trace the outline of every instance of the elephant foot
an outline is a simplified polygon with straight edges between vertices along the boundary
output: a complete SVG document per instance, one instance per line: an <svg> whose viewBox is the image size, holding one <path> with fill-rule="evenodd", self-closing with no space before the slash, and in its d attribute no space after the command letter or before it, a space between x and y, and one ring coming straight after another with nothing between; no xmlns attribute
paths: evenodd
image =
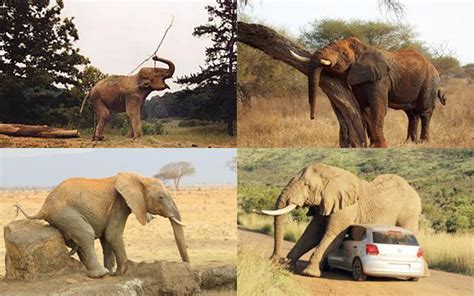
<svg viewBox="0 0 474 296"><path fill-rule="evenodd" d="M96 270L88 270L87 272L87 276L93 278L100 278L110 273L108 271L105 267L102 267Z"/></svg>
<svg viewBox="0 0 474 296"><path fill-rule="evenodd" d="M137 265L137 263L133 261L129 260L127 260L119 267L117 269L114 273L110 274L113 276L125 275L128 272L134 269Z"/></svg>
<svg viewBox="0 0 474 296"><path fill-rule="evenodd" d="M318 279L321 275L321 271L317 268L313 268L309 266L303 270L302 273L304 275L314 277L318 277Z"/></svg>
<svg viewBox="0 0 474 296"><path fill-rule="evenodd" d="M93 136L92 141L104 141L105 140L104 136Z"/></svg>

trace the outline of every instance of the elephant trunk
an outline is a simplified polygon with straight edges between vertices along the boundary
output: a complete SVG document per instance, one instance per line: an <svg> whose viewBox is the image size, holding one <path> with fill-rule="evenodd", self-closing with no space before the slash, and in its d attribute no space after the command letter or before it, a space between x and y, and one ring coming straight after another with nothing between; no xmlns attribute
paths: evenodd
<svg viewBox="0 0 474 296"><path fill-rule="evenodd" d="M174 221L174 220L170 218L170 220L174 234L175 240L181 257L184 262L190 262L188 254L183 230L183 226L182 226ZM180 221L180 217L179 216L174 218Z"/></svg>
<svg viewBox="0 0 474 296"><path fill-rule="evenodd" d="M278 215L274 217L274 248L272 256L272 260L276 260L280 258L281 250L284 237L284 226L286 222L287 218L287 214L281 214L283 215ZM287 205L287 201L286 194L282 193L277 200L276 205L276 209L284 209Z"/></svg>
<svg viewBox="0 0 474 296"><path fill-rule="evenodd" d="M162 62L168 65L168 72L164 79L171 78L173 75L175 71L175 67L174 63L169 60L157 57L156 60L160 62Z"/></svg>
<svg viewBox="0 0 474 296"><path fill-rule="evenodd" d="M314 66L312 65L309 72L308 81L308 92L310 108L310 116L311 120L315 119L316 103L317 87L318 89L322 68L323 67L318 66Z"/></svg>

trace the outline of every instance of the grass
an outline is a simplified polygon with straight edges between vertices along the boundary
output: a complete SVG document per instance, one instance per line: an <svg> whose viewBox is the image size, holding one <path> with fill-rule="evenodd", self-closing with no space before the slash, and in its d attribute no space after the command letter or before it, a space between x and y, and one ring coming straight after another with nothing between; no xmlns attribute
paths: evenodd
<svg viewBox="0 0 474 296"><path fill-rule="evenodd" d="M283 295L312 295L307 292L292 279L291 278L289 272L282 269L274 265L257 250L244 247L239 247L238 254L238 267L237 278L238 284L237 295L270 295L274 296Z"/></svg>
<svg viewBox="0 0 474 296"><path fill-rule="evenodd" d="M309 120L309 108L306 97L293 97L289 96L275 97L252 98L251 108L238 104L238 143L239 147L338 147L339 124L326 96L320 91L321 95L317 100L316 120ZM474 131L471 127L474 123L474 110L470 107L474 97L474 83L466 79L451 79L441 85L447 96L447 105L443 106L438 102L430 125L431 135L430 142L417 144L405 142L408 122L404 112L390 109L386 117L384 129L386 139L391 147L474 147Z"/></svg>
<svg viewBox="0 0 474 296"><path fill-rule="evenodd" d="M227 124L220 122L205 122L207 124L191 126L182 126L181 122L186 121L181 119L163 120L164 132L162 135L143 135L141 139L141 143L137 143L128 138L119 130L106 129L105 134L106 141L96 142L91 142L92 133L92 129L81 130L81 138L75 139L52 139L30 138L24 138L0 136L0 147L63 147L67 148L76 147L128 147L133 148L156 147L236 147L236 137L232 137L227 134Z"/></svg>
<svg viewBox="0 0 474 296"><path fill-rule="evenodd" d="M430 268L433 269L473 276L474 276L474 234L466 233L455 234L441 233L436 233L427 229L423 229L416 235L424 251L424 256ZM254 214L245 214L241 213L238 217L238 221L239 225L267 234L273 234L273 218ZM306 227L306 223L302 222L297 222L289 220L285 227L285 240L296 241L301 235Z"/></svg>

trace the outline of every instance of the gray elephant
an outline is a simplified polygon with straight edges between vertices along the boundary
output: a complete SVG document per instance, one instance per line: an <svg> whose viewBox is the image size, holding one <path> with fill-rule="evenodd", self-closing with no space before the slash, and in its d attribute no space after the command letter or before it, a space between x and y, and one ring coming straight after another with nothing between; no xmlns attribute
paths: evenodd
<svg viewBox="0 0 474 296"><path fill-rule="evenodd" d="M421 203L418 193L401 177L390 174L380 175L370 182L361 179L349 172L342 169L322 164L314 164L305 168L293 178L282 191L276 202L276 210L262 210L264 214L275 216L274 225L274 248L272 260L280 260L280 255L284 232L284 226L287 214L297 207L310 207L314 216L301 237L286 257L293 268L299 258L313 248L315 249L303 274L316 277L320 276L327 255L341 244L346 231L351 224L373 224L394 225L406 228L414 232L418 230L419 217L421 213Z"/></svg>
<svg viewBox="0 0 474 296"><path fill-rule="evenodd" d="M81 114L86 102L90 98L92 101L94 109L94 130L92 139L100 141L104 139L103 131L112 111L121 112L126 112L131 124L132 128L128 136L138 141L141 136L141 110L147 96L153 91L163 90L170 87L165 83L166 79L171 78L175 70L175 66L171 61L156 57L152 58L168 65L169 69L159 68L150 68L146 67L139 70L138 74L130 76L122 76L112 75L98 82L84 98L80 111Z"/></svg>
<svg viewBox="0 0 474 296"><path fill-rule="evenodd" d="M182 260L189 263L189 261L180 214L170 194L161 181L155 178L148 178L132 173L123 172L112 177L101 179L74 178L66 180L52 190L46 199L40 211L34 216L27 215L18 205L17 208L29 219L42 219L60 230L64 236L66 243L76 251L86 268L89 277L101 277L109 273L113 275L121 275L125 273L128 266L133 263L128 260L124 247L123 236L124 229L128 216L132 212L140 223L144 225L149 222L151 214L169 218L173 229L175 238ZM103 249L104 259L104 267L99 263L94 247L95 238L99 238ZM117 269L113 272L116 261Z"/></svg>

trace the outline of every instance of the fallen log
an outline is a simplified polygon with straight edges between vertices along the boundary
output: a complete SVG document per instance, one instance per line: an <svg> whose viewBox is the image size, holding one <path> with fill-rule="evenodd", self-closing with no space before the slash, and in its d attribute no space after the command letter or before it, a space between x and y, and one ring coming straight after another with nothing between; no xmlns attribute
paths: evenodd
<svg viewBox="0 0 474 296"><path fill-rule="evenodd" d="M329 99L340 125L339 138L339 144L341 148L358 147L367 147L367 141L366 133L358 103L355 97L345 81L335 76L331 76L323 71L320 81L320 87L325 92ZM309 70L303 62L296 60L290 53L290 49L302 56L310 57L311 53L303 47L279 34L272 29L262 25L238 22L238 41L252 47L260 50L271 57L277 60L288 64L307 76Z"/></svg>
<svg viewBox="0 0 474 296"><path fill-rule="evenodd" d="M16 137L28 137L51 138L77 138L81 136L78 130L67 130L65 129L48 127L47 125L36 125L14 124L8 124L0 123L0 134Z"/></svg>

